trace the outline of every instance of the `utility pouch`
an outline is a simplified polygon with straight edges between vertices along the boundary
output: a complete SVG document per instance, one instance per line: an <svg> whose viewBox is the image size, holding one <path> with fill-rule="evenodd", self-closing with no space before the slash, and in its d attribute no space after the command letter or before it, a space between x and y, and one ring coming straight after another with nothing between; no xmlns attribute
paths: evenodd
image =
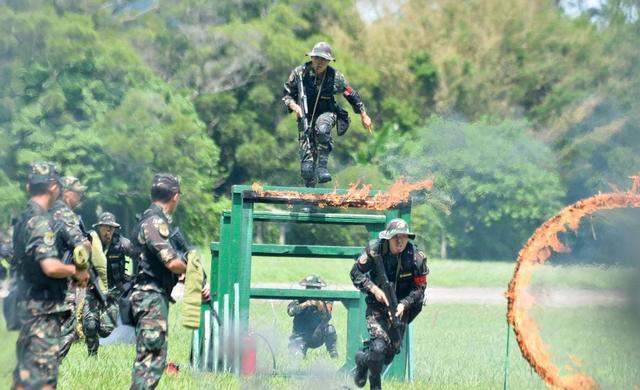
<svg viewBox="0 0 640 390"><path fill-rule="evenodd" d="M133 316L131 300L130 299L133 292L133 281L129 281L123 285L123 290L122 294L118 299L118 303L121 321L125 325L135 326L135 321Z"/></svg>
<svg viewBox="0 0 640 390"><path fill-rule="evenodd" d="M347 131L349 127L350 123L349 113L340 106L341 105L336 104L335 106L336 110L335 111L337 119L337 125L336 127L337 131L337 135L340 136L344 135Z"/></svg>

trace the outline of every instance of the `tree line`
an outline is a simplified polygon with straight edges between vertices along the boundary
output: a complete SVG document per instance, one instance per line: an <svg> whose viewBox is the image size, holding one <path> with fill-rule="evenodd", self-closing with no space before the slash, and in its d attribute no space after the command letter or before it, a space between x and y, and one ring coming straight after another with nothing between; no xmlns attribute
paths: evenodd
<svg viewBox="0 0 640 390"><path fill-rule="evenodd" d="M355 119L347 135L338 138L330 167L335 177L330 186L344 187L358 179L382 189L403 174L412 178L435 177L437 191L414 198L414 222L421 235L419 242L431 255L484 259L511 259L537 226L564 205L615 185L625 189L628 176L640 171L638 115L640 81L638 1L608 0L599 11L569 17L554 1L513 0L508 8L499 0L405 1L399 9L364 23L354 1L326 0L246 0L160 2L146 13L128 5L136 2L9 0L0 2L0 186L0 221L4 227L26 199L23 189L29 163L40 158L56 162L64 173L80 177L90 188L80 211L88 222L94 221L97 209L113 211L129 228L148 201L148 187L154 172L171 171L182 177L185 197L176 217L194 242L217 238L219 220L232 184L300 185L295 120L281 105L282 85L292 68L306 60L304 54L319 40L331 42L337 60L334 64L361 93L376 128L371 135ZM333 241L361 245L364 234L341 228L329 238L325 227L295 228L288 234L291 240ZM277 236L276 230L265 229L266 238Z"/></svg>

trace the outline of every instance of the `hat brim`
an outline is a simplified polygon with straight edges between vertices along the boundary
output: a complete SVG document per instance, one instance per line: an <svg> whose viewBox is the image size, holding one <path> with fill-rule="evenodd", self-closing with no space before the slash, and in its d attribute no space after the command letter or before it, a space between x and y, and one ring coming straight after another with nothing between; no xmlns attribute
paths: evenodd
<svg viewBox="0 0 640 390"><path fill-rule="evenodd" d="M405 234L407 235L409 239L413 240L416 236L415 233L407 232L409 233L396 233L392 235L390 235L386 234L386 231L381 231L378 236L380 240L381 239L384 239L389 240L399 234Z"/></svg>
<svg viewBox="0 0 640 390"><path fill-rule="evenodd" d="M323 58L330 61L335 61L335 57L328 55L325 53L320 53L311 51L311 52L306 53L306 56L313 57L318 57Z"/></svg>
<svg viewBox="0 0 640 390"><path fill-rule="evenodd" d="M105 222L103 223L95 223L91 226L93 227L104 226L111 226L116 228L120 228L121 226L121 225L117 223Z"/></svg>

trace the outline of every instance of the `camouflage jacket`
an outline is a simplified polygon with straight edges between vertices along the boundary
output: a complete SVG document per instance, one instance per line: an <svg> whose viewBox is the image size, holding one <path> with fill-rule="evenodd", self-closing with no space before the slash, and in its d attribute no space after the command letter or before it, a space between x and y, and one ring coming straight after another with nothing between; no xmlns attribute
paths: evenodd
<svg viewBox="0 0 640 390"><path fill-rule="evenodd" d="M20 283L24 285L27 290L27 299L23 302L24 308L34 315L63 312L70 309L64 301L64 290L66 290L66 278L57 279L46 276L40 266L40 262L45 259L59 259L60 255L56 243L52 217L46 210L34 202L29 201L25 215L29 215L28 219L19 223L24 223L23 227L16 226L14 233L14 248L16 252L14 258L20 264L15 264ZM32 296L39 296L45 290L50 289L62 291L62 295L55 299L47 297L42 299L31 299Z"/></svg>
<svg viewBox="0 0 640 390"><path fill-rule="evenodd" d="M135 288L141 290L168 292L162 287L163 279L172 277L171 272L165 266L169 261L180 258L176 251L171 244L169 240L170 234L170 224L171 220L158 205L152 204L142 215L137 234L133 237L135 246L134 252L139 253L139 265Z"/></svg>
<svg viewBox="0 0 640 390"><path fill-rule="evenodd" d="M58 223L60 227L66 230L72 241L74 247L84 244L85 236L81 228L81 217L73 211L62 199L57 199L54 203L50 210L52 216L55 223Z"/></svg>
<svg viewBox="0 0 640 390"><path fill-rule="evenodd" d="M298 103L299 96L297 81L299 77L303 77L308 76L313 84L319 85L321 80L317 78L310 65L311 61L297 67L293 70L284 86L283 96L282 100L286 108L291 112L289 106L292 101ZM341 72L335 70L333 89L333 95L342 94L352 107L355 113L365 112L365 107L363 102L359 93L350 86L345 77ZM309 109L311 112L314 102L308 101ZM327 67L327 73L331 67ZM309 90L306 94L309 95Z"/></svg>
<svg viewBox="0 0 640 390"><path fill-rule="evenodd" d="M367 299L368 304L377 302L370 291L376 279L375 270L373 266L373 258L381 251L383 263L388 280L394 283L398 302L409 308L417 308L422 306L429 270L427 266L426 255L410 242L401 254L395 256L388 252L387 248L381 240L372 240L353 265L350 275L354 286L363 292L368 294Z"/></svg>

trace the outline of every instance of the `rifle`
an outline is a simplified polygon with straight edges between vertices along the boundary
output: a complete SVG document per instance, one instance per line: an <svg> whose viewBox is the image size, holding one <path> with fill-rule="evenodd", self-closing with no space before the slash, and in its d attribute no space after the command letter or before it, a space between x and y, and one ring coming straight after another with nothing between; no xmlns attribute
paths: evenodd
<svg viewBox="0 0 640 390"><path fill-rule="evenodd" d="M300 118L300 122L302 125L302 133L306 143L309 144L310 126L307 116L308 114L308 106L307 97L304 89L303 80L303 70L297 75L298 95L298 103L302 110L302 117Z"/></svg>
<svg viewBox="0 0 640 390"><path fill-rule="evenodd" d="M374 282L377 286L381 288L387 298L389 304L386 308L391 320L391 328L390 330L395 332L396 339L399 339L403 328L404 324L400 318L396 316L398 302L395 290L395 284L389 281L386 273L381 252L379 249L374 257L373 255L373 264L376 275Z"/></svg>
<svg viewBox="0 0 640 390"><path fill-rule="evenodd" d="M56 225L56 237L60 239L61 248L65 251L62 260L63 264L71 264L73 261L73 252L74 246L71 237L68 232L64 227L62 222L58 221ZM102 305L102 307L106 309L108 305L108 298L100 288L98 279L98 275L96 269L89 258L89 265L87 269L89 276L89 282L93 287L98 299ZM91 236L86 231L81 220L80 222L80 229L83 235L91 242ZM116 323L116 319L112 317L111 319Z"/></svg>

